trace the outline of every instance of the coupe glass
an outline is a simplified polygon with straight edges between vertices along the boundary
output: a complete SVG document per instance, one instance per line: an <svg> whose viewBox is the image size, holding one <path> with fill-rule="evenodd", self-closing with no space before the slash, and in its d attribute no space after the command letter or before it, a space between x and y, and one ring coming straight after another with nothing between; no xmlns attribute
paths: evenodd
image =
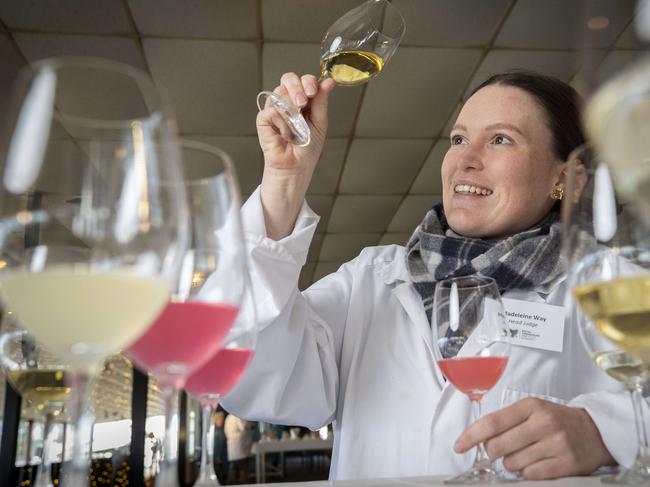
<svg viewBox="0 0 650 487"><path fill-rule="evenodd" d="M470 399L474 413L474 420L478 420L481 416L480 402L484 394L494 387L505 371L510 351L507 325L499 291L495 281L489 277L475 275L442 280L435 284L432 321L433 348L436 361L445 378ZM513 480L497 470L488 457L483 444L478 445L474 463L469 470L444 482L450 484L465 484L488 483Z"/></svg>
<svg viewBox="0 0 650 487"><path fill-rule="evenodd" d="M387 0L369 0L347 12L330 26L324 36L321 43L320 74L319 82L327 78L333 78L340 86L355 86L365 83L378 74L393 55L405 34L405 23L400 11ZM308 146L310 139L310 124L292 103L275 92L263 91L258 94L257 104L260 111L267 107L273 107L279 115L277 123L286 125L292 135L292 143L299 146Z"/></svg>
<svg viewBox="0 0 650 487"><path fill-rule="evenodd" d="M17 323L70 367L68 376L72 394L68 412L74 426L73 460L63 471L66 487L77 487L87 483L89 461L87 448L92 424L82 413L88 401L88 383L101 370L105 357L118 352L145 331L166 303L187 242L187 207L183 184L161 185L161 180L180 181L180 161L175 126L166 104L148 76L131 66L89 58L60 58L35 63L20 75L5 128L0 134L0 298L5 309L12 312ZM56 251L63 244L88 249L72 256Z"/></svg>
<svg viewBox="0 0 650 487"><path fill-rule="evenodd" d="M127 354L137 365L151 373L158 379L165 404L165 428L162 464L154 485L167 487L179 485L178 466L177 430L171 426L177 414L178 391L184 387L189 376L219 351L237 317L247 284L243 236L240 218L241 199L232 163L228 155L216 147L201 142L182 141L186 191L188 196L191 239L171 300L152 326L127 350Z"/></svg>
<svg viewBox="0 0 650 487"><path fill-rule="evenodd" d="M573 152L569 157L567 185L567 196L563 203L563 252L569 271L569 287L574 292L568 296L585 348L598 366L613 378L623 383L632 394L639 447L634 465L629 469L622 469L615 477L604 477L602 482L618 484L647 484L650 480L650 450L648 434L643 417L643 393L650 378L650 250L647 231L634 212L623 203L617 192L607 159L587 144Z"/></svg>

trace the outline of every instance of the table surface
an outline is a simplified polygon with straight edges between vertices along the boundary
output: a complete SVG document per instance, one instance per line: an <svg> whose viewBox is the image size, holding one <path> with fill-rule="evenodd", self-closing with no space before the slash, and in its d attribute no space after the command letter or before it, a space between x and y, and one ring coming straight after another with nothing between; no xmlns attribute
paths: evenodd
<svg viewBox="0 0 650 487"><path fill-rule="evenodd" d="M258 484L259 485L266 485L274 487L324 487L328 486L345 487L384 487L393 486L398 487L443 486L445 477L441 476L429 476L425 477L418 477L387 479L373 479L353 480L298 482L286 483ZM569 477L556 480L542 481L523 481L512 483L512 487L592 487L601 486L600 477L594 476L590 477Z"/></svg>

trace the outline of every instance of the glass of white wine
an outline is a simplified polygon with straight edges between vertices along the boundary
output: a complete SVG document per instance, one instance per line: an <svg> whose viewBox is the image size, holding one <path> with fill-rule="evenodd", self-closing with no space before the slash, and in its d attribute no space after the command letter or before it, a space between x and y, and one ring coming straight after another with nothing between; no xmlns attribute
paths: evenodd
<svg viewBox="0 0 650 487"><path fill-rule="evenodd" d="M366 83L380 72L393 55L404 36L406 30L404 20L398 9L387 0L368 0L362 4L347 12L330 26L324 36L321 43L320 74L319 82L327 78L333 78L340 86L354 86ZM259 110L272 106L280 114L281 118L288 126L293 136L292 143L299 146L307 146L310 140L310 124L293 104L274 92L263 91L258 94L257 103Z"/></svg>
<svg viewBox="0 0 650 487"><path fill-rule="evenodd" d="M4 129L0 134L0 296L4 309L12 312L17 324L70 367L68 377L72 392L67 410L74 428L72 461L62 471L67 487L87 485L89 461L87 444L92 426L84 412L88 405L88 385L101 370L105 359L126 347L146 330L166 303L188 241L186 195L182 184L179 150L174 121L163 97L147 75L124 64L90 58L57 58L34 63L19 76ZM57 250L63 245L85 248L86 252L62 253ZM180 181L175 186L161 181Z"/></svg>
<svg viewBox="0 0 650 487"><path fill-rule="evenodd" d="M639 445L639 449L633 466L612 477L604 477L602 482L617 484L641 484L650 482L650 444L643 416L643 392L650 378L650 249L647 245L647 231L618 195L606 161L595 149L588 145L575 150L569 158L567 189L568 196L563 203L563 248L569 271L569 286L572 290L574 320L577 324L585 347L598 366L614 379L624 384L632 395Z"/></svg>

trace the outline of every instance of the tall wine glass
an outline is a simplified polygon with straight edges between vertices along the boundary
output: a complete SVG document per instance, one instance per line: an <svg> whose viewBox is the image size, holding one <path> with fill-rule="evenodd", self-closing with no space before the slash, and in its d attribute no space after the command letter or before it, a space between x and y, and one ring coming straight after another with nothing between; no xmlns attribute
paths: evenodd
<svg viewBox="0 0 650 487"><path fill-rule="evenodd" d="M506 368L510 351L505 316L498 287L492 278L478 275L446 279L438 282L434 292L432 323L433 349L436 361L445 378L471 400L474 413L474 420L478 420L481 416L480 400L498 382ZM483 444L478 445L474 463L469 470L444 482L451 484L467 484L486 483L512 480L498 471L488 457Z"/></svg>
<svg viewBox="0 0 650 487"><path fill-rule="evenodd" d="M66 400L70 394L71 388L65 384L69 367L61 360L37 344L34 338L29 333L16 327L11 321L10 316L4 320L0 342L0 358L8 380L35 414L43 420L43 446L41 454L41 464L36 473L33 483L34 487L53 487L50 456L53 426L56 419L60 416L64 409Z"/></svg>
<svg viewBox="0 0 650 487"><path fill-rule="evenodd" d="M63 472L66 487L77 487L87 482L89 460L87 447L92 424L83 413L87 402L88 383L100 371L105 358L127 346L149 326L165 304L187 243L187 206L183 185L161 184L161 180L179 181L181 172L175 124L164 99L146 74L124 64L90 58L59 58L34 63L20 75L5 128L0 135L0 253L3 260L0 275L0 298L6 310L12 311L18 324L70 366L71 401L68 411L74 425L73 459ZM63 243L89 249L87 253L70 258L52 250Z"/></svg>
<svg viewBox="0 0 650 487"><path fill-rule="evenodd" d="M639 448L634 465L629 469L622 469L617 476L603 478L603 482L618 484L640 484L650 482L650 443L643 416L643 391L650 378L650 248L645 227L633 212L623 204L610 173L610 166L607 159L591 146L586 145L573 152L568 160L567 196L562 207L563 252L569 271L569 287L573 292L567 297L571 300L574 321L578 324L583 343L597 365L615 379L623 383L631 393L634 409Z"/></svg>
<svg viewBox="0 0 650 487"><path fill-rule="evenodd" d="M189 376L214 355L221 347L237 317L247 283L243 237L240 219L241 200L232 162L227 154L214 146L194 141L182 141L186 188L190 213L191 241L171 300L154 324L128 349L127 354L139 366L148 371L158 379L165 402L165 427L163 461L155 485L167 487L179 485L176 431L171 427L173 418L177 415L178 391L184 387Z"/></svg>
<svg viewBox="0 0 650 487"><path fill-rule="evenodd" d="M213 450L209 445L213 446L214 424L213 417L217 409L221 397L228 393L238 382L253 356L257 335L257 323L256 308L252 293L252 288L248 284L246 291L242 312L238 316L223 348L216 352L212 357L190 377L186 385L187 391L198 399L202 408L202 428L201 461L199 475L194 487L212 487L219 484L214 465ZM250 279L246 275L246 283Z"/></svg>
<svg viewBox="0 0 650 487"><path fill-rule="evenodd" d="M378 74L393 55L405 34L405 23L400 11L387 0L369 0L347 12L329 27L321 42L320 75L319 81L332 77L340 86L355 86L365 83ZM258 94L257 103L259 110L272 106L280 116L279 122L287 125L292 136L292 143L299 146L307 146L310 140L310 124L292 102L273 92L263 91Z"/></svg>

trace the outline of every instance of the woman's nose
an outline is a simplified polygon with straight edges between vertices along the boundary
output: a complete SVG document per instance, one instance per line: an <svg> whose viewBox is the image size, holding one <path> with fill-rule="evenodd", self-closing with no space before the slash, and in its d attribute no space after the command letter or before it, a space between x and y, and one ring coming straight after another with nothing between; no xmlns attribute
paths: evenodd
<svg viewBox="0 0 650 487"><path fill-rule="evenodd" d="M483 155L481 149L475 146L469 145L462 152L459 162L460 168L464 170L475 170L483 168Z"/></svg>

